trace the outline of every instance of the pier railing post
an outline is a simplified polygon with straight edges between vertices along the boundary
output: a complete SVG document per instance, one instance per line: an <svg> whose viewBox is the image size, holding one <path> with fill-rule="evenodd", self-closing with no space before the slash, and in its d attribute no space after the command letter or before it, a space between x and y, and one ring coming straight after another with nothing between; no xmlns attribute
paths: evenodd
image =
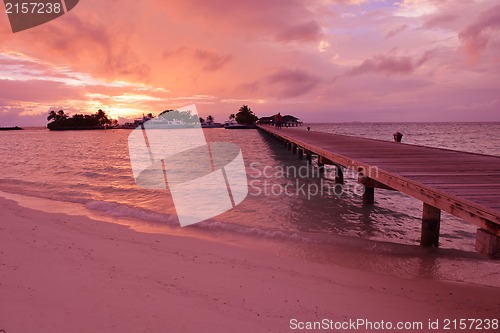
<svg viewBox="0 0 500 333"><path fill-rule="evenodd" d="M296 144L292 144L292 152L294 155L297 154L297 145Z"/></svg>
<svg viewBox="0 0 500 333"><path fill-rule="evenodd" d="M430 247L432 246L437 247L439 246L439 238L440 226L441 210L437 208L426 203L423 203L422 225L421 234L421 240L420 242L421 246Z"/></svg>
<svg viewBox="0 0 500 333"><path fill-rule="evenodd" d="M303 148L298 148L298 157L301 161L303 158L304 151Z"/></svg>

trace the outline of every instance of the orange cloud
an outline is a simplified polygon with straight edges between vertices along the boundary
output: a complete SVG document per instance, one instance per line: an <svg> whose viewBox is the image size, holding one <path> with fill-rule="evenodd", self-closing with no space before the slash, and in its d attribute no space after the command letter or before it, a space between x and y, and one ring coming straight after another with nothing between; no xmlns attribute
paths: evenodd
<svg viewBox="0 0 500 333"><path fill-rule="evenodd" d="M404 6L388 1L310 0L260 0L250 1L216 0L189 0L113 1L85 0L63 17L42 26L16 34L1 31L0 50L11 57L0 57L0 91L5 87L0 104L3 114L39 114L56 104L74 112L92 112L96 107L112 111L115 115L153 113L197 102L200 112L224 119L242 104L248 104L257 111L272 114L274 109L285 107L300 117L330 121L330 116L343 109L345 117L372 119L383 110L409 109L406 120L416 116L414 110L444 110L448 104L461 103L467 111L478 105L478 95L486 104L497 97L493 89L500 69L494 49L497 39L498 6L494 0L470 1L400 1ZM462 54L463 47L472 55L481 53L482 62L472 69L465 65ZM474 82L474 94L464 94L463 82ZM498 115L485 107L484 119L498 119ZM410 10L423 8L417 15L407 15ZM470 118L475 120L477 114L471 111ZM472 23L469 18L478 16Z"/></svg>

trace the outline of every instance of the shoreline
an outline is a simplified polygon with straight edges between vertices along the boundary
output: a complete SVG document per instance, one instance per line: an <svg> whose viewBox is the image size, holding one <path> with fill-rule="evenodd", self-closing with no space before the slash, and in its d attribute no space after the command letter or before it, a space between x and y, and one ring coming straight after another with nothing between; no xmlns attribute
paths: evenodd
<svg viewBox="0 0 500 333"><path fill-rule="evenodd" d="M0 225L0 293L2 300L0 315L0 328L7 333L19 331L53 332L57 331L92 332L146 331L155 332L224 332L228 331L251 332L290 332L289 320L293 318L303 321L312 321L327 318L338 320L365 318L371 320L410 321L450 318L496 318L500 295L500 288L427 279L408 279L295 258L291 259L260 249L250 249L205 239L138 232L121 225L92 220L86 217L42 212L22 207L13 201L0 198L2 221Z"/></svg>
<svg viewBox="0 0 500 333"><path fill-rule="evenodd" d="M129 215L95 207L80 203L73 203L0 191L0 198L15 201L21 208L48 213L56 213L78 218L87 218L96 222L124 227L133 232L191 239L195 241L199 239L250 250L259 250L264 255L268 253L289 259L295 259L359 270L363 272L388 275L406 279L427 279L463 283L500 288L499 272L500 262L481 255L474 250L451 247L428 248L419 246L417 241L413 244L401 243L388 239L377 239L348 235L299 232L290 230L252 228L248 226L235 224L221 220L213 219L185 228L180 227L177 221L159 219L160 215L154 218L133 214Z"/></svg>

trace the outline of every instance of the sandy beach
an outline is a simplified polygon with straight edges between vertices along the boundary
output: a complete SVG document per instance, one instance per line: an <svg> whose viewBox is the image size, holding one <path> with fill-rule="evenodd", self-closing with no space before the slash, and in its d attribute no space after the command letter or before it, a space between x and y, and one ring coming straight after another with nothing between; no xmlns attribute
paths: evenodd
<svg viewBox="0 0 500 333"><path fill-rule="evenodd" d="M419 279L405 279L337 266L281 257L274 254L197 238L143 233L118 225L76 216L46 213L21 207L13 201L1 199L0 250L0 329L7 333L22 332L281 332L301 331L296 324L293 330L290 323L318 321L327 319L340 322L361 319L387 322L422 321L425 329L429 321L466 318L498 318L500 290L492 287ZM358 331L371 331L359 327Z"/></svg>

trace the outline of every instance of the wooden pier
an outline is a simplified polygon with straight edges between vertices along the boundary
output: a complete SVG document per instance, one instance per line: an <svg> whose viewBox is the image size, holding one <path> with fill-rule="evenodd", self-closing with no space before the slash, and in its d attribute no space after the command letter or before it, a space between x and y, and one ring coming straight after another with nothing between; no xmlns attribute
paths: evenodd
<svg viewBox="0 0 500 333"><path fill-rule="evenodd" d="M259 129L275 137L301 158L305 156L310 160L313 154L318 155L318 166L329 164L336 166L336 182L343 182L343 167L358 171L358 181L365 186L363 204L374 204L375 188L400 191L423 202L421 246L438 246L441 210L447 212L479 227L476 236L476 251L492 257L500 256L500 157L377 140L296 129L283 128L279 130L272 126L258 125Z"/></svg>

